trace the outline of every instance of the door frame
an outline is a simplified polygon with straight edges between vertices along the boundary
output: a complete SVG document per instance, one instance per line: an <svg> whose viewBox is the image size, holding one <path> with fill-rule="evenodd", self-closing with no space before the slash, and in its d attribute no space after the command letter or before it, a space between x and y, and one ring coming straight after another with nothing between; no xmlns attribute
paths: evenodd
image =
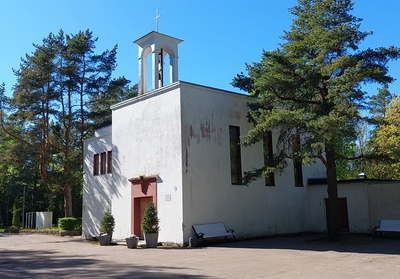
<svg viewBox="0 0 400 279"><path fill-rule="evenodd" d="M141 236L141 212L140 203L142 198L151 198L154 204L157 206L157 176L140 176L135 178L129 179L131 183L131 233L137 236Z"/></svg>

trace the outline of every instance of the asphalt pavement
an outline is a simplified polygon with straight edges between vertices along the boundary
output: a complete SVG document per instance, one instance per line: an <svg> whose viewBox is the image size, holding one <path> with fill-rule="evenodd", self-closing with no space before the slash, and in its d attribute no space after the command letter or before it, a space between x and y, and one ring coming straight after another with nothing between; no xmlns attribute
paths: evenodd
<svg viewBox="0 0 400 279"><path fill-rule="evenodd" d="M50 235L28 234L0 234L0 278L400 278L400 238L376 238L365 236L347 236L339 242L329 242L324 235L308 235L277 237L215 244L205 247L193 248L159 247L155 249L129 249L124 245L99 246L97 242L84 240L80 237L63 237Z"/></svg>

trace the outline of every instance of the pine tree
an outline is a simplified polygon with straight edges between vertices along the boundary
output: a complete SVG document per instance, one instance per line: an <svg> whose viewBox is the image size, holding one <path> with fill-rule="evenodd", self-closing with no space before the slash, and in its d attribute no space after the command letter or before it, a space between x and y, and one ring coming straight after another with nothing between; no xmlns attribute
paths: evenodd
<svg viewBox="0 0 400 279"><path fill-rule="evenodd" d="M289 10L294 17L291 29L283 34L284 43L276 50L263 52L261 61L247 66L248 76L242 73L235 77L233 84L249 93L258 102L250 107L249 118L256 125L246 136L244 144L248 145L261 141L267 131L275 131L279 136L273 162L275 167L265 166L246 173L247 182L271 171L282 171L289 159L300 158L304 165L320 160L326 168L328 200L328 235L331 240L339 239L339 220L336 163L337 158L347 155L341 153L342 139L356 139L355 125L361 118L360 110L365 103L362 83L374 82L385 84L392 82L393 78L388 75L387 61L399 58L400 48L394 47L359 50L360 43L371 33L359 31L361 20L350 14L354 4L349 0L299 0L297 5Z"/></svg>
<svg viewBox="0 0 400 279"><path fill-rule="evenodd" d="M43 39L42 44L34 44L35 49L33 53L25 56L22 60L20 68L14 72L18 79L14 91L13 97L6 101L12 106L8 117L18 123L14 127L23 127L19 132L2 125L2 130L12 137L30 148L31 152L35 156L33 161L37 166L41 179L40 184L45 185L54 194L62 194L64 198L64 217L73 217L73 208L72 193L78 187L82 187L83 140L91 131L90 126L99 119L91 119L90 110L94 101L99 102L107 98L105 92L112 87L116 92L118 86L125 87L129 81L123 78L111 79L112 73L116 66L116 45L110 50L106 50L99 54L94 53L95 45L97 40L89 30L81 31L74 35L67 35L61 30L55 35L51 33ZM112 114L108 107L104 114Z"/></svg>

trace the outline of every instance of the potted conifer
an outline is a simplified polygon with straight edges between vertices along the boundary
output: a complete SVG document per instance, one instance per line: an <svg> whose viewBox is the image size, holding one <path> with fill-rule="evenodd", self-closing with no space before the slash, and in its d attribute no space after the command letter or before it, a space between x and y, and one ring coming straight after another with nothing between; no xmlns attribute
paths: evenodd
<svg viewBox="0 0 400 279"><path fill-rule="evenodd" d="M115 220L109 208L104 214L104 215L100 222L100 232L99 241L101 246L104 246L109 245L112 239L112 234L114 230L115 226Z"/></svg>
<svg viewBox="0 0 400 279"><path fill-rule="evenodd" d="M157 246L158 241L159 225L159 220L157 210L153 202L151 202L149 207L145 210L143 218L141 224L141 228L144 235L145 240L146 244L146 248L156 248Z"/></svg>

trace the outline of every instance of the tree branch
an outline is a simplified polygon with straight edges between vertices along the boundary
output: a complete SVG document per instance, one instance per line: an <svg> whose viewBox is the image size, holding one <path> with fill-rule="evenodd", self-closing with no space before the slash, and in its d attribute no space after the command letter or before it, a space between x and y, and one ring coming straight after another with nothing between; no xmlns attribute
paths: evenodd
<svg viewBox="0 0 400 279"><path fill-rule="evenodd" d="M8 135L18 141L27 144L28 146L32 146L32 144L19 137L7 129L4 124L3 113L3 111L0 111L0 125L3 131Z"/></svg>
<svg viewBox="0 0 400 279"><path fill-rule="evenodd" d="M279 94L275 88L271 88L274 93L278 99L286 101L291 101L300 104L306 104L317 105L321 105L322 103L318 101L306 100L301 100L293 98L285 97L284 97L280 95Z"/></svg>

